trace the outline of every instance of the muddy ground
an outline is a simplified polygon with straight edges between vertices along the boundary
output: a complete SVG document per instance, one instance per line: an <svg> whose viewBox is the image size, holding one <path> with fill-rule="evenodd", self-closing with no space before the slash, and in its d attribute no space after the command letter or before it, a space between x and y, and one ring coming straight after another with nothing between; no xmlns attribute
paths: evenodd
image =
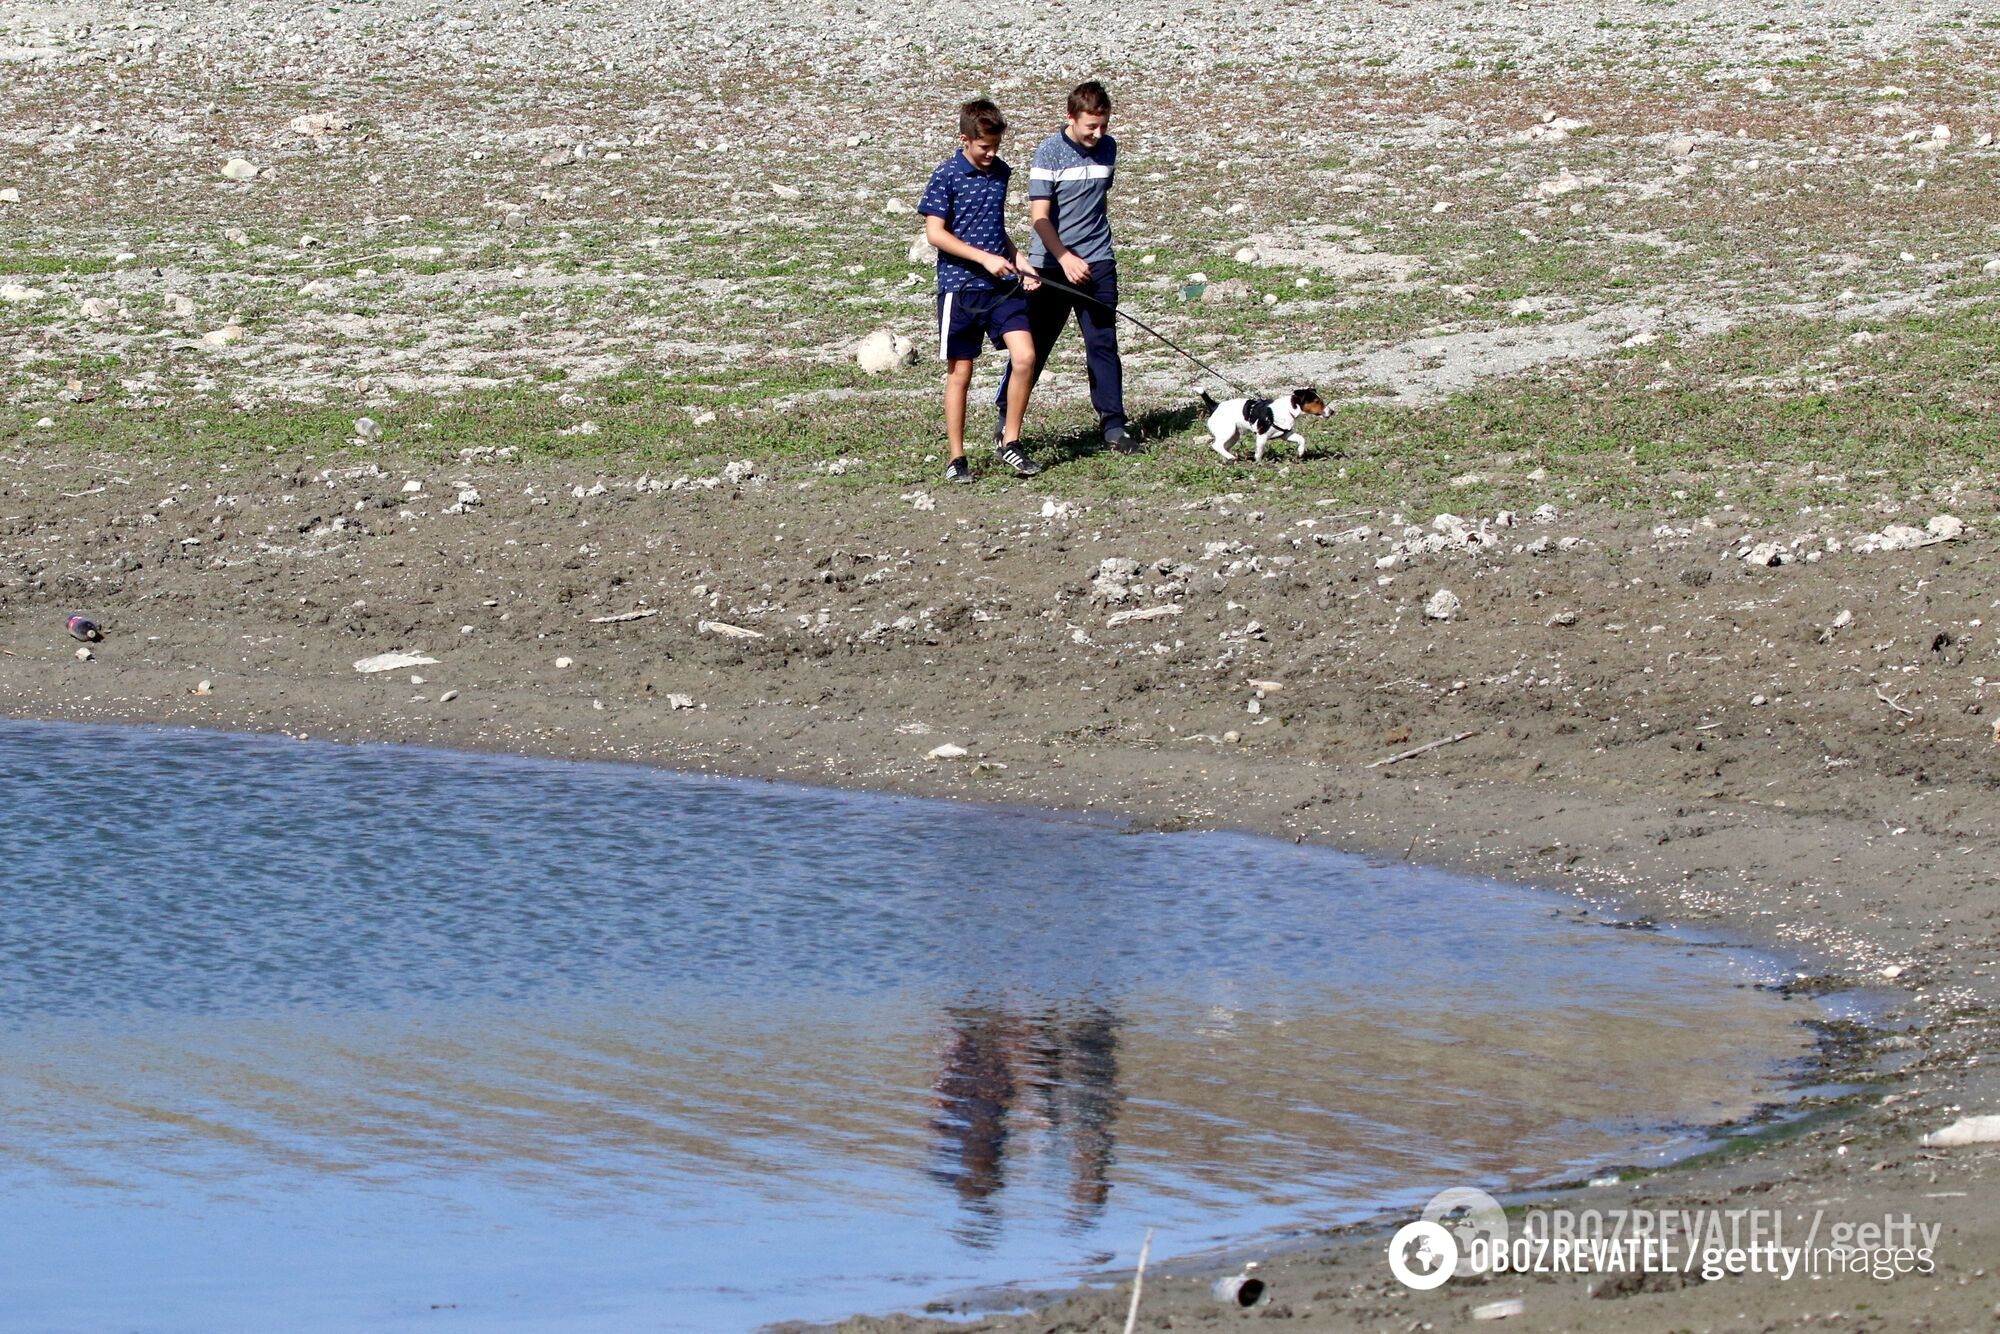
<svg viewBox="0 0 2000 1334"><path fill-rule="evenodd" d="M2000 1107L1993 1012L2000 832L2000 653L1994 458L2000 287L2000 22L1985 12L1899 4L1525 7L1180 4L1021 12L994 50L967 46L970 7L492 4L438 8L394 4L0 7L0 709L13 716L179 724L519 751L1116 813L1146 828L1247 828L1561 888L1619 921L1685 922L1791 951L1807 990L1870 989L1884 1027L1827 1032L1823 1115L1715 1160L1563 1196L1565 1203L1764 1206L1855 1221L1905 1214L1943 1226L1934 1276L1696 1282L1492 1281L1405 1293L1382 1260L1389 1222L1148 1274L1141 1328L1277 1319L1314 1329L1451 1327L1514 1295L1525 1328L1989 1328L2000 1314L1994 1147L1925 1148L1922 1133ZM1260 388L1311 380L1333 404L1305 456L1223 466L1193 421L1190 368L1136 332L1126 339L1141 455L1097 450L1074 347L1060 352L1028 421L1045 477L1015 484L975 450L976 487L943 488L933 368L862 374L852 349L878 326L926 344L929 282L911 212L960 96L991 91L1016 116L1018 161L1085 73L1112 83L1123 154L1115 211L1126 299L1212 364ZM1127 1290L1111 1287L981 1327L1122 1329ZM1239 1316L1208 1301L1205 1275L1261 1258L1274 1300ZM84 661L62 623L80 611L107 630ZM437 661L368 675L354 664L393 650Z"/></svg>

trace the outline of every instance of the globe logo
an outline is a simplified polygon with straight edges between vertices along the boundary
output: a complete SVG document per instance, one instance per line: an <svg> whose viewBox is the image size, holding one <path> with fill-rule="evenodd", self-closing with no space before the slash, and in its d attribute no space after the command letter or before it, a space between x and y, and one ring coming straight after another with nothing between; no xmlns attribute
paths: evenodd
<svg viewBox="0 0 2000 1334"><path fill-rule="evenodd" d="M1422 1210L1420 1218L1399 1228L1390 1241L1388 1259L1393 1275L1405 1286L1417 1291L1435 1290L1449 1280L1472 1254L1491 1255L1507 1243L1509 1229L1504 1210L1492 1196L1476 1188L1450 1188L1433 1197Z"/></svg>
<svg viewBox="0 0 2000 1334"><path fill-rule="evenodd" d="M1396 1232L1390 1243L1388 1258L1392 1273L1405 1286L1418 1291L1426 1291L1439 1287L1451 1278L1459 1260L1459 1248L1452 1232L1436 1222L1419 1220L1406 1224Z"/></svg>

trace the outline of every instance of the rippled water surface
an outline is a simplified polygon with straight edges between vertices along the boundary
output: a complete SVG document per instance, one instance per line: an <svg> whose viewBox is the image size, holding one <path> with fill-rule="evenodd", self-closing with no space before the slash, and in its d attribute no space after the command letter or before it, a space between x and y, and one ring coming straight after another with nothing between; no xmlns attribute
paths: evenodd
<svg viewBox="0 0 2000 1334"><path fill-rule="evenodd" d="M1133 1255L1147 1226L1165 1255L1308 1220L1338 1220L1459 1183L1499 1187L1660 1150L1770 1094L1806 1046L1799 1008L1747 987L1770 966L1746 953L1576 922L1552 896L1237 835L1123 835L1100 823L985 808L693 778L638 769L228 736L0 722L0 1327L12 1329L728 1329L916 1304L977 1285L1056 1279Z"/></svg>

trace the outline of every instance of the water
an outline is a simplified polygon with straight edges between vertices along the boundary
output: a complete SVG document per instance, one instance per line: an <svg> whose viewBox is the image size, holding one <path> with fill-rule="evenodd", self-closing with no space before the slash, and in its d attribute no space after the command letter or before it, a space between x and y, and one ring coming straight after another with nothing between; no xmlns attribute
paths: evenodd
<svg viewBox="0 0 2000 1334"><path fill-rule="evenodd" d="M1498 1188L1689 1146L1695 1130L1775 1095L1807 1045L1799 1007L1747 986L1774 966L1746 952L1576 923L1550 895L1231 834L1127 836L1098 821L585 765L218 735L0 722L0 1315L3 1329L563 1329L724 1329L906 1306L982 1285L1063 1278L1133 1254L1146 1226L1159 1256L1358 1214L1460 1183Z"/></svg>

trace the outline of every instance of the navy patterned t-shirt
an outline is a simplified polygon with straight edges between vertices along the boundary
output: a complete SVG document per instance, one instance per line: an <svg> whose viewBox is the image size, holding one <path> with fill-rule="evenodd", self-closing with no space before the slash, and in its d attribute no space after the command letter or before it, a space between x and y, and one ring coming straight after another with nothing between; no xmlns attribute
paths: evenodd
<svg viewBox="0 0 2000 1334"><path fill-rule="evenodd" d="M988 253L1011 257L1014 251L1005 233L1004 208L1012 169L998 157L985 173L975 169L961 150L932 174L917 211L922 215L940 217L953 236ZM969 290L993 290L998 284L981 265L941 252L937 268L937 289L940 294Z"/></svg>

